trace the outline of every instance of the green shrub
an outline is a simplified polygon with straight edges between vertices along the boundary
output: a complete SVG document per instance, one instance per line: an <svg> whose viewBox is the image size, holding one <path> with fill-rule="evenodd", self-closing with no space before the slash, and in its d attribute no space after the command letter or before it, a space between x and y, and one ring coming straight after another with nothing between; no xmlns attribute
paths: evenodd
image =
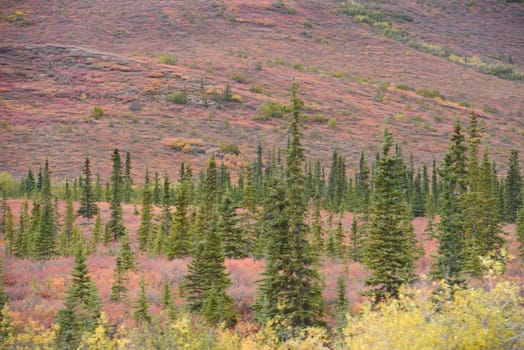
<svg viewBox="0 0 524 350"><path fill-rule="evenodd" d="M247 81L246 77L244 75L237 73L233 73L231 77L232 80L237 82L240 83L246 83Z"/></svg>
<svg viewBox="0 0 524 350"><path fill-rule="evenodd" d="M488 105L484 105L482 109L483 112L490 114L498 114L501 112L496 108Z"/></svg>
<svg viewBox="0 0 524 350"><path fill-rule="evenodd" d="M291 6L286 4L281 0L275 0L272 4L270 8L270 9L275 10L282 13L289 14L296 14L296 12L297 12L295 8Z"/></svg>
<svg viewBox="0 0 524 350"><path fill-rule="evenodd" d="M220 151L225 154L230 154L239 155L240 153L240 151L238 145L234 143L224 142L220 142Z"/></svg>
<svg viewBox="0 0 524 350"><path fill-rule="evenodd" d="M178 91L180 92L175 92L167 96L167 100L170 102L177 104L185 105L188 101L186 92L184 91Z"/></svg>
<svg viewBox="0 0 524 350"><path fill-rule="evenodd" d="M13 24L19 27L27 27L31 25L32 24L31 22L23 11L17 11L19 10L15 11L7 17L7 19L8 23Z"/></svg>
<svg viewBox="0 0 524 350"><path fill-rule="evenodd" d="M165 54L159 54L157 57L159 63L164 64L172 65L176 64L177 60L175 54L167 54L163 53Z"/></svg>
<svg viewBox="0 0 524 350"><path fill-rule="evenodd" d="M396 88L400 90L409 91L414 91L414 88L412 86L405 84L398 84L400 85L396 85Z"/></svg>
<svg viewBox="0 0 524 350"><path fill-rule="evenodd" d="M329 120L328 119L324 114L318 113L316 113L308 117L309 120L316 123L323 123Z"/></svg>
<svg viewBox="0 0 524 350"><path fill-rule="evenodd" d="M422 89L417 90L417 94L424 97L431 98L437 98L445 99L445 97L436 89L420 88Z"/></svg>
<svg viewBox="0 0 524 350"><path fill-rule="evenodd" d="M104 116L105 113L104 112L102 108L98 106L95 106L92 111L91 116L96 120L97 120Z"/></svg>
<svg viewBox="0 0 524 350"><path fill-rule="evenodd" d="M259 94L263 93L263 87L259 85L253 85L250 87L250 91L255 93L259 93Z"/></svg>
<svg viewBox="0 0 524 350"><path fill-rule="evenodd" d="M262 103L258 110L257 115L253 118L256 120L267 120L275 118L279 119L285 117L286 113L290 110L289 106L275 102L271 101L267 101Z"/></svg>
<svg viewBox="0 0 524 350"><path fill-rule="evenodd" d="M333 129L336 129L337 125L337 123L336 119L332 118L328 120L328 126Z"/></svg>

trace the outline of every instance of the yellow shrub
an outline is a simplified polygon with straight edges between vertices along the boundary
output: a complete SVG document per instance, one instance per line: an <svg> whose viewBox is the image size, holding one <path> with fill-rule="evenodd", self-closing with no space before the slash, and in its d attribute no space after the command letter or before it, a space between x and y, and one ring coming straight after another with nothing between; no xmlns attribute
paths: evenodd
<svg viewBox="0 0 524 350"><path fill-rule="evenodd" d="M348 324L344 331L346 347L352 349L401 349L405 350L438 349L509 349L524 348L524 309L520 306L519 287L508 282L501 282L490 291L479 289L460 290L455 292L453 300L443 299L434 304L429 290L409 291L414 297L408 297L404 294L396 301L380 305L377 311L365 306L360 316L348 316Z"/></svg>

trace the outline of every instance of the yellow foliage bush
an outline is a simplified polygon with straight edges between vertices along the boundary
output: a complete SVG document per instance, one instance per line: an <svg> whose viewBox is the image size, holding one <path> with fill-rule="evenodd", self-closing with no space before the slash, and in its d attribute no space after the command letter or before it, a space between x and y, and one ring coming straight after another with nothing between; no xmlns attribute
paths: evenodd
<svg viewBox="0 0 524 350"><path fill-rule="evenodd" d="M31 321L26 323L13 325L14 330L4 344L3 349L32 350L51 350L55 348L54 345L56 333L56 326L50 329Z"/></svg>
<svg viewBox="0 0 524 350"><path fill-rule="evenodd" d="M492 290L476 289L456 290L453 299L433 297L429 290L411 290L403 293L399 300L380 305L376 310L367 305L359 316L349 316L347 325L344 331L346 347L350 349L401 349L405 350L442 349L524 349L524 311L519 287L508 282L500 282Z"/></svg>

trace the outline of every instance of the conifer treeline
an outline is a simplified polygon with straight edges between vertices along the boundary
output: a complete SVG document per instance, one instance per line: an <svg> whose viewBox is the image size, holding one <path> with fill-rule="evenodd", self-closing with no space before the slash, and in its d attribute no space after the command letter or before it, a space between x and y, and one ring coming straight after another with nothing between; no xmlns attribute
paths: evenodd
<svg viewBox="0 0 524 350"><path fill-rule="evenodd" d="M402 284L410 283L415 277L414 264L418 250L411 223L411 217L426 216L430 218L429 233L440 241L431 276L451 284L461 284L470 276L482 273L481 255L501 259L504 240L500 226L501 222L517 222L517 236L524 252L524 231L523 186L517 151L511 151L507 176L499 177L486 149L479 158L482 133L475 114L471 115L466 133L458 120L455 125L448 150L441 164L432 163L431 173L426 164L417 169L411 156L406 163L400 145L395 145L392 134L385 129L382 150L371 162L362 152L355 176L348 176L344 156L334 149L328 176L320 162L305 159L301 142L300 113L303 103L297 96L296 84L292 88L289 136L285 157L280 150L272 150L265 159L260 144L253 161L240 169L237 184L233 183L230 170L211 156L206 169L199 171L197 180L190 165L182 163L177 181L155 172L152 180L148 170L141 189L131 177L131 154L127 152L124 166L117 148L112 155L112 175L104 187L99 174L92 181L89 157L85 160L82 177L51 188L51 176L47 160L36 178L30 169L21 183L21 196L33 199L30 214L28 201L23 204L17 228L5 200L2 204L0 221L8 254L39 259L76 253L73 285L58 320L69 324L72 333L84 321L95 318L97 308L77 319L70 307L73 303L87 307L98 303L85 273L85 254L95 250L98 244L119 241L111 297L112 302L120 302L126 294L126 271L137 269L122 213L122 203L141 202L141 222L136 236L140 253L172 259L192 256L183 288L191 311L198 313L211 324L222 322L233 324L237 317L233 301L226 291L231 282L224 266L225 258L242 258L252 256L266 259L266 267L261 279L254 308L258 321L274 325L281 339L293 336L288 330L321 324L325 309L321 296L322 278L318 271L322 256L361 261L370 272L368 294L377 301L396 296ZM86 249L81 249L85 237L75 225L75 214L94 220ZM135 316L138 321L149 322L143 282ZM110 201L110 217L104 226L96 202ZM344 228L342 216L347 210L355 213L351 228ZM66 201L66 208L61 219L57 207L57 197ZM70 342L68 333L58 333L62 342ZM434 229L432 224L435 214L440 214L439 224ZM73 200L80 200L80 209L74 213ZM322 208L327 212L327 222L321 217ZM164 306L173 308L168 295Z"/></svg>

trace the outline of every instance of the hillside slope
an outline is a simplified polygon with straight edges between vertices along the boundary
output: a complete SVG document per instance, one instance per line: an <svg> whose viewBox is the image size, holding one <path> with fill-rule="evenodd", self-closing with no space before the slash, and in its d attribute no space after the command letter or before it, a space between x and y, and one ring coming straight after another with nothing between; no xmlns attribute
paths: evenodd
<svg viewBox="0 0 524 350"><path fill-rule="evenodd" d="M308 0L292 1L177 1L155 0L139 2L95 0L41 3L33 0L3 2L0 6L0 162L0 170L22 175L29 165L36 166L47 156L56 168L55 176L78 176L86 153L93 157L95 170L107 175L111 150L116 147L130 150L135 160L135 175L141 176L147 163L153 171L166 170L175 175L181 160L200 166L207 158L205 151L217 151L222 141L238 143L241 157L227 156L227 162L234 166L253 156L257 141L268 147L286 145L285 120L253 120L262 103L269 100L286 104L292 77L297 80L310 117L304 130L306 150L312 158L327 159L334 146L348 157L348 165L353 167L363 149L370 157L376 150L383 125L389 125L406 153L412 152L418 161L429 161L445 147L445 141L455 119L466 120L471 110L479 113L494 157L504 164L510 148L524 149L524 81L504 79L423 51L382 35L373 27L343 12L341 2ZM519 72L524 64L524 6L493 0L478 0L473 2L382 1L376 9L391 20L392 25L419 41L447 48L458 54L512 67ZM191 138L204 148L200 151L187 153L176 151L167 145L175 137ZM241 102L205 103L213 91L222 92L227 84L241 98ZM169 101L173 93L186 92L187 104L177 104ZM106 114L97 120L91 114L96 105Z"/></svg>

